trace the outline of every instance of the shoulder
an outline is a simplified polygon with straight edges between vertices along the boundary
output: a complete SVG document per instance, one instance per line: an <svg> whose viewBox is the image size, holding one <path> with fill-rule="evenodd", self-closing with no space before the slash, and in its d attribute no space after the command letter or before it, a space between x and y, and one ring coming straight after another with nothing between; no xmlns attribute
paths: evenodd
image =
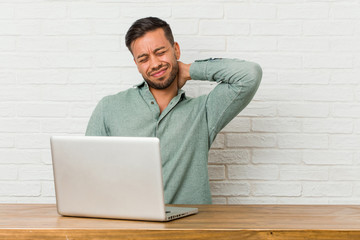
<svg viewBox="0 0 360 240"><path fill-rule="evenodd" d="M104 107L110 107L116 105L120 104L119 103L131 100L133 98L137 98L135 97L139 96L139 91L137 87L133 87L123 91L118 92L118 93L106 96L101 99L99 103L100 104Z"/></svg>

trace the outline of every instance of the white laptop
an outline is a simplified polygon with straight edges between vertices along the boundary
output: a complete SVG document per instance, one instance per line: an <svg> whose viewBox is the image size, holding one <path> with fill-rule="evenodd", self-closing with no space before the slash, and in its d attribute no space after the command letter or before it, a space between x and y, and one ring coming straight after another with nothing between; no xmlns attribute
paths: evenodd
<svg viewBox="0 0 360 240"><path fill-rule="evenodd" d="M55 185L56 199L58 214L66 216L91 217L159 221L167 221L197 213L198 208L165 207L164 200L159 138L133 137L106 137L84 136L52 136L51 141L51 146Z"/></svg>

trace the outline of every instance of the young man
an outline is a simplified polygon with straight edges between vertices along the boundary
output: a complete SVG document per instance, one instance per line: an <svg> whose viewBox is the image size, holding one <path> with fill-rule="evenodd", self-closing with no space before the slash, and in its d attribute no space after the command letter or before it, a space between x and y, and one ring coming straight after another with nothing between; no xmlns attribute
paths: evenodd
<svg viewBox="0 0 360 240"><path fill-rule="evenodd" d="M145 81L135 87L111 96L104 97L98 104L91 117L85 135L116 136L135 136L156 137L160 138L160 143L163 171L165 202L173 204L211 204L211 199L207 166L209 149L219 131L236 116L250 101L254 95L260 83L262 72L259 64L233 59L214 59L198 60L191 64L185 64L179 61L180 55L179 45L175 42L169 25L162 20L152 17L137 20L126 33L126 44L132 54L139 72ZM195 98L188 98L182 88L189 79L197 80L214 81L219 83L209 94Z"/></svg>

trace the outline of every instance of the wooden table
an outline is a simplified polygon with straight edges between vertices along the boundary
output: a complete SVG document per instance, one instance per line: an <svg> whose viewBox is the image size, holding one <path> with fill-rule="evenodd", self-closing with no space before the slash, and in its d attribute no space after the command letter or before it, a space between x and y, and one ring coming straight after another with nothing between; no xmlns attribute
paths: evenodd
<svg viewBox="0 0 360 240"><path fill-rule="evenodd" d="M0 239L15 239L19 240L30 239L61 239L65 240L76 239L187 239L282 239L286 240L307 239L360 239L360 206L325 205L205 205L193 206L199 208L199 213L188 217L165 223L85 218L63 217L57 214L55 205L46 204L0 204Z"/></svg>

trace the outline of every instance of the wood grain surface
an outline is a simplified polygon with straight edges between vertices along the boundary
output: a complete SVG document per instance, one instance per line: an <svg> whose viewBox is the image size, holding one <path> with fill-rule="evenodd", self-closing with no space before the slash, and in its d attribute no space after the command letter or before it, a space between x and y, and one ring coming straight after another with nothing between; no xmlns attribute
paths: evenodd
<svg viewBox="0 0 360 240"><path fill-rule="evenodd" d="M57 214L55 205L47 204L0 204L0 239L17 239L21 240L30 239L129 239L282 239L360 239L360 206L346 205L190 205L199 208L199 213L194 215L166 223L158 222L134 221L107 219L64 217Z"/></svg>

